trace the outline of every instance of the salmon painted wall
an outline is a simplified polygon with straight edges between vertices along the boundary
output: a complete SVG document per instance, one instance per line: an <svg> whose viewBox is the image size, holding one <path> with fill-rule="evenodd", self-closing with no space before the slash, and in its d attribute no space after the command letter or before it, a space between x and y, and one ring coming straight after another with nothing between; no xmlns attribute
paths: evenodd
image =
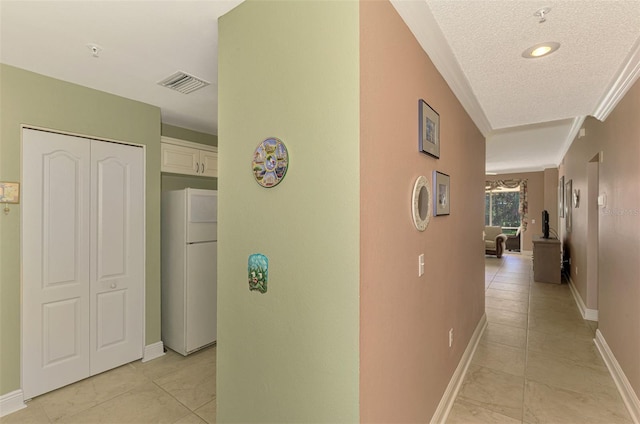
<svg viewBox="0 0 640 424"><path fill-rule="evenodd" d="M640 121L637 116L640 109L640 81L634 85L604 122L588 117L584 124L586 136L575 140L564 158L559 174L572 181L574 189L579 189L581 194L581 205L572 211L572 230L565 240L572 254L571 278L587 307L598 310L598 327L636 393L640 398L640 307L640 260L640 163ZM589 269L587 261L588 242L587 218L588 164L599 152L603 153L602 161L599 165L599 182L597 192L606 195L606 206L598 208L598 269L597 304L587 304L589 296L586 275Z"/></svg>
<svg viewBox="0 0 640 424"><path fill-rule="evenodd" d="M543 190L544 196L543 209L547 210L549 214L549 222L550 228L553 228L559 239L559 229L558 225L559 213L558 209L559 201L558 184L559 186L559 172L558 168L548 168L544 170L544 185Z"/></svg>
<svg viewBox="0 0 640 424"><path fill-rule="evenodd" d="M489 181L500 180L522 179L527 180L527 185L528 191L527 195L528 203L528 222L527 229L524 233L522 241L523 250L531 252L533 249L533 238L542 235L541 215L542 211L545 207L545 174L542 170L538 172L515 173L494 175L488 175L484 178ZM557 231L557 226L550 225L553 230Z"/></svg>
<svg viewBox="0 0 640 424"><path fill-rule="evenodd" d="M360 308L360 422L429 422L471 337L484 312L484 246L482 240L483 229L485 140L391 4L386 1L360 1L360 111L361 221ZM423 174L431 181L434 169L451 176L451 215L432 218L425 232L418 232L413 225L410 205L414 181ZM439 160L418 152L418 101L422 97L441 115L441 156ZM425 276L418 277L418 255L425 253ZM448 330L454 327L454 345L448 348Z"/></svg>

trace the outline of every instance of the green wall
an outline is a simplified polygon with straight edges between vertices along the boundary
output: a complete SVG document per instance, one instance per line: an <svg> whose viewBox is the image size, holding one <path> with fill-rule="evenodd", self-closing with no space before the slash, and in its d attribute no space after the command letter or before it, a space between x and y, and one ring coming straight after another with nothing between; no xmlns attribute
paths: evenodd
<svg viewBox="0 0 640 424"><path fill-rule="evenodd" d="M359 49L358 2L304 1L261 2L249 0L219 19L219 155L224 158L219 167L219 204L217 418L221 422L359 422ZM291 162L285 178L278 186L265 190L254 181L251 165L254 150L261 141L274 135L287 145ZM269 259L268 293L264 294L248 290L247 259L252 253L264 253Z"/></svg>
<svg viewBox="0 0 640 424"><path fill-rule="evenodd" d="M192 130L163 123L161 126L161 135L164 136L193 142L203 144L214 146L218 145L218 136Z"/></svg>
<svg viewBox="0 0 640 424"><path fill-rule="evenodd" d="M178 190L186 188L207 189L212 190L216 190L218 185L217 182L217 178L201 177L182 175L162 173L161 180L162 191Z"/></svg>
<svg viewBox="0 0 640 424"><path fill-rule="evenodd" d="M0 181L20 181L21 145L21 124L25 124L68 132L129 142L146 145L146 318L146 345L160 341L160 152L160 108L46 77L6 65L0 65ZM0 214L0 395L20 389L20 205L12 205L10 215Z"/></svg>

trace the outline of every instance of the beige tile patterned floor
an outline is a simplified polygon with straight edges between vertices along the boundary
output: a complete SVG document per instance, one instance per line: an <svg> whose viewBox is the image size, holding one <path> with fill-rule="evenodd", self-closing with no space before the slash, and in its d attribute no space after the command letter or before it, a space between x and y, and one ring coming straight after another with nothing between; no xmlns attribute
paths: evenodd
<svg viewBox="0 0 640 424"><path fill-rule="evenodd" d="M531 258L524 255L507 254L500 259L486 257L486 311L488 324L448 419L449 424L494 423L559 424L597 423L610 424L632 422L593 341L596 325L582 319L576 307L568 286L532 282ZM185 357L170 351L162 357L146 363L135 362L35 398L27 408L0 419L2 423L164 423L199 424L216 422L216 348L212 347Z"/></svg>
<svg viewBox="0 0 640 424"><path fill-rule="evenodd" d="M500 259L487 257L485 275L487 328L483 335L448 419L449 424L495 423L566 424L600 423L604 424L631 423L631 419L611 377L593 341L597 324L582 319L567 284L561 285L533 282L531 255L507 254Z"/></svg>
<svg viewBox="0 0 640 424"><path fill-rule="evenodd" d="M169 350L163 357L144 363L137 361L62 388L35 398L28 403L28 407L0 419L1 424L24 423L40 424L45 423L130 423L134 424L151 423L208 424L216 423L216 349L215 345L185 357Z"/></svg>

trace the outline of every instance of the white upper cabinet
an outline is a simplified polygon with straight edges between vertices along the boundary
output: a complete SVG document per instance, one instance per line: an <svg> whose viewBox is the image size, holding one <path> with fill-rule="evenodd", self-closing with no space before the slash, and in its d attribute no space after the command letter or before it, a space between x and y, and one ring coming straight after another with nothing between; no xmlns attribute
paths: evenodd
<svg viewBox="0 0 640 424"><path fill-rule="evenodd" d="M161 155L162 159L161 166L161 171L166 172L191 175L211 177L217 177L217 170L218 154L217 147L165 137L161 137Z"/></svg>

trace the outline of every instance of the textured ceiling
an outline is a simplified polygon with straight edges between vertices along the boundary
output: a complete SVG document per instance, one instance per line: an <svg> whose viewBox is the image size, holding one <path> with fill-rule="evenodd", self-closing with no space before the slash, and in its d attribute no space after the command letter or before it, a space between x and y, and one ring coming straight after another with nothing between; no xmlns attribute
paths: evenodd
<svg viewBox="0 0 640 424"><path fill-rule="evenodd" d="M640 74L640 0L423 0L390 0L487 139L486 172L506 172L538 170L558 165L587 115L603 120ZM522 52L533 45L554 40L562 45L553 55L535 59L523 59ZM551 9L543 23L533 14L544 6Z"/></svg>
<svg viewBox="0 0 640 424"><path fill-rule="evenodd" d="M460 64L492 128L499 129L589 115L593 113L640 35L640 1L573 1L516 1L512 0L470 1L430 0L428 4L456 59ZM532 45L546 41L557 41L562 45L555 54L536 59L525 59L520 54ZM540 23L534 12L543 7L551 8L544 23Z"/></svg>
<svg viewBox="0 0 640 424"><path fill-rule="evenodd" d="M441 73L487 140L487 172L538 170L557 165L588 114L602 120L640 74L640 0L390 0ZM0 62L161 107L163 122L217 135L217 18L238 5L243 0L75 0L57 1L0 0ZM180 69L213 84L187 95L160 87L156 83ZM522 51L541 41L558 41L562 46L554 55L530 61L521 57ZM533 13L541 7L551 7L545 23L540 24ZM95 43L103 47L99 59L91 56L87 43Z"/></svg>

